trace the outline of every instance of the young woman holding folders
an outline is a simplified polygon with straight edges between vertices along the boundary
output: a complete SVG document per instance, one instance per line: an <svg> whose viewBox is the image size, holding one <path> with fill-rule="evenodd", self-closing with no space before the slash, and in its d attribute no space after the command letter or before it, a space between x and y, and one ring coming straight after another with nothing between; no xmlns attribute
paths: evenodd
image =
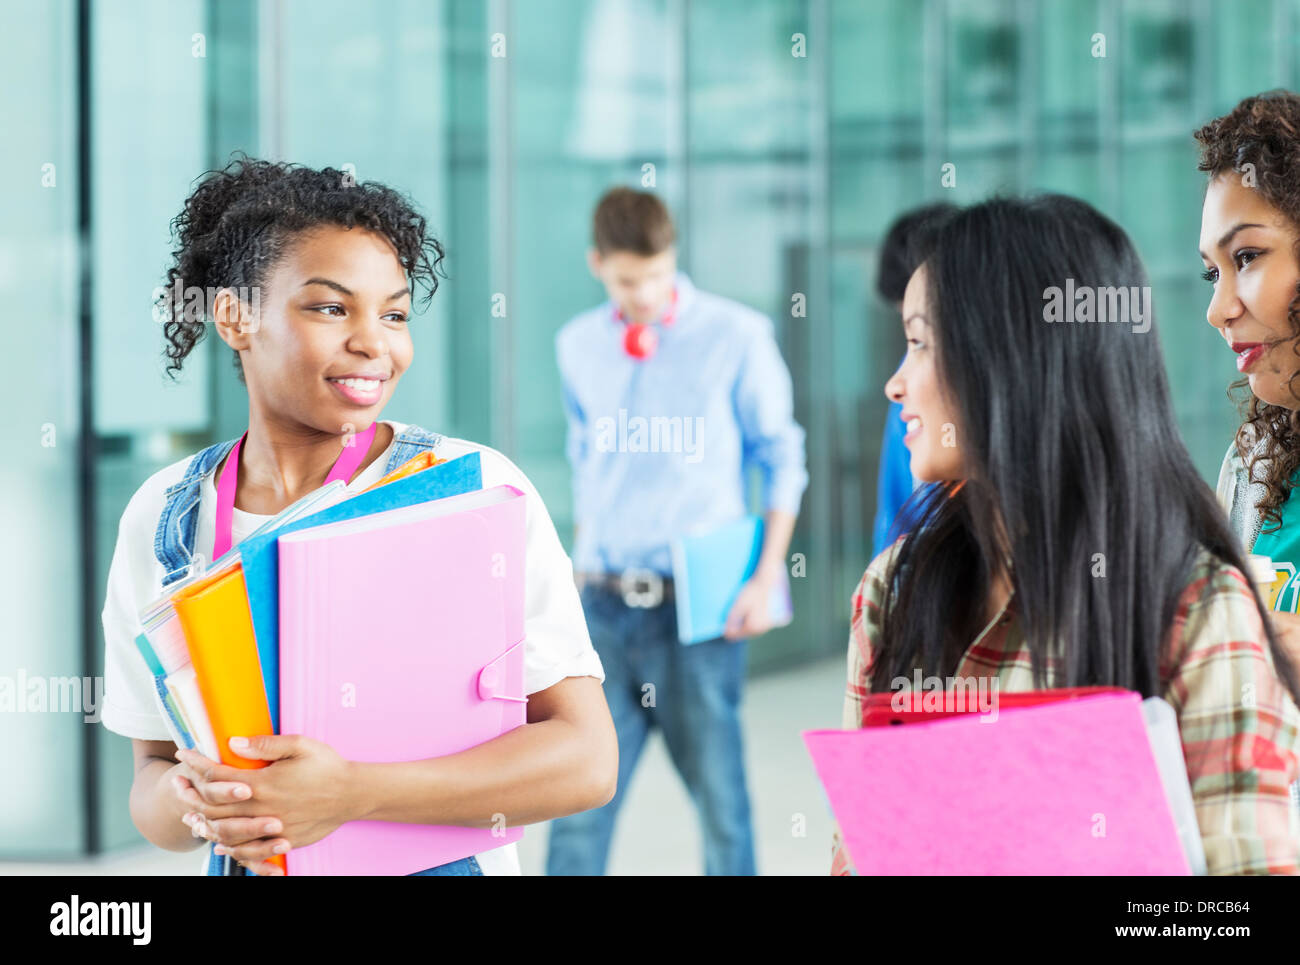
<svg viewBox="0 0 1300 965"><path fill-rule="evenodd" d="M1274 578L1268 592L1271 619L1289 652L1300 660L1300 506L1290 496L1300 469L1300 290L1300 97L1288 91L1246 98L1228 114L1205 125L1195 135L1201 146L1200 169L1210 174L1203 205L1199 248L1207 281L1213 285L1206 318L1224 338L1243 377L1233 388L1246 388L1244 420L1224 457L1218 484L1219 497L1246 551L1271 560Z"/></svg>
<svg viewBox="0 0 1300 965"><path fill-rule="evenodd" d="M1295 668L1270 631L1240 548L1179 438L1156 330L1126 319L1093 324L1045 321L1045 301L1052 288L1147 287L1145 271L1123 230L1082 201L1051 195L1033 200L992 200L964 210L943 228L907 286L903 314L908 353L885 393L902 406L914 473L937 484L920 508L924 521L871 563L853 596L844 727L859 727L866 695L891 691L895 677L993 677L1004 692L1087 685L1119 686L1167 700L1176 712L1209 870L1211 874L1300 872L1300 842L1291 823L1287 788L1300 766L1300 685ZM833 873L848 873L848 859L836 840ZM1237 696L1249 685L1257 700L1247 709Z"/></svg>
<svg viewBox="0 0 1300 965"><path fill-rule="evenodd" d="M435 292L443 248L427 233L426 222L401 195L377 183L355 183L343 173L240 158L200 182L174 224L179 243L162 302L170 372L177 370L204 334L208 316L234 356L249 395L249 424L233 465L225 465L236 440L218 444L155 473L135 492L121 519L103 616L106 639L105 726L133 740L136 771L129 801L134 823L147 839L166 850L191 850L207 838L254 874L280 874L270 857L318 841L351 819L491 827L493 813L503 813L513 827L604 805L612 795L617 768L615 736L600 684L604 673L589 639L569 563L543 502L522 472L494 449L379 418L414 356L408 323L413 287ZM510 483L526 497L525 601L527 724L467 751L433 759L387 764L349 762L324 743L293 735L254 738L240 756L274 762L259 770L237 770L176 746L168 737L147 669L133 649L139 613L197 554L237 543L261 522L333 477L347 480L343 495L359 492L414 455L431 448L440 459L479 452L484 487ZM518 874L520 869L514 843L420 874ZM190 313L178 296L191 287L218 292L202 318ZM225 514L218 514L216 478L235 498ZM342 444L349 430L356 431L356 447ZM180 514L180 526L159 524Z"/></svg>

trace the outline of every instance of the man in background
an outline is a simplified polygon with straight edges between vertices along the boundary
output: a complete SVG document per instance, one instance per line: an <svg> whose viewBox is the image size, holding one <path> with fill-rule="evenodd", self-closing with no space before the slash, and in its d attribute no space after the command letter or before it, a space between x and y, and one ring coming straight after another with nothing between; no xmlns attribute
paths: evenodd
<svg viewBox="0 0 1300 965"><path fill-rule="evenodd" d="M603 874L617 814L651 727L660 727L672 760L697 808L703 832L706 874L756 874L739 709L744 681L747 639L769 630L771 596L785 589L785 560L806 479L803 430L793 420L791 379L767 317L739 303L698 290L676 266L675 229L666 207L654 194L617 187L599 200L587 267L604 286L609 300L575 317L558 333L556 345L568 426L567 453L572 469L576 531L573 560L591 635L606 673L605 690L619 738L618 792L603 808L556 820L551 825L547 874ZM758 567L737 594L721 637L690 645L678 641L670 549L672 538L714 529L747 515L746 469L760 471L764 535ZM673 429L671 446L644 432L653 422Z"/></svg>

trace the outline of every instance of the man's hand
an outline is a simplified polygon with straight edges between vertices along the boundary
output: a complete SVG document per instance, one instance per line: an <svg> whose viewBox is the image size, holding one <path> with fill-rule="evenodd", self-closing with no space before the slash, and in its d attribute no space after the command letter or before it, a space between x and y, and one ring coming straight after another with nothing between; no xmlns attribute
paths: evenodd
<svg viewBox="0 0 1300 965"><path fill-rule="evenodd" d="M355 809L351 764L326 744L298 735L274 735L249 738L246 746L238 746L239 738L231 738L231 748L241 757L272 762L268 767L252 770L229 767L192 750L179 750L176 757L187 767L187 777L178 781L178 794L198 815L190 822L194 833L219 843L219 853L226 853L259 875L283 873L268 861L272 856L316 842L353 817ZM249 792L242 797L240 788Z"/></svg>
<svg viewBox="0 0 1300 965"><path fill-rule="evenodd" d="M770 613L770 597L777 587L781 577L780 570L759 568L741 588L729 612L724 628L724 637L730 641L759 636L772 628Z"/></svg>

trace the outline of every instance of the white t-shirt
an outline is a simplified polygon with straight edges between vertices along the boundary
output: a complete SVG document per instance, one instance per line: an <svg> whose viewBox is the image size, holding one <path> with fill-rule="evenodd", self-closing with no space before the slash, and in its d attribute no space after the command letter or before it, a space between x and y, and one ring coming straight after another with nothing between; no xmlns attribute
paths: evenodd
<svg viewBox="0 0 1300 965"><path fill-rule="evenodd" d="M106 643L105 680L102 721L109 730L133 739L171 740L157 697L152 675L133 642L141 631L139 612L162 594L164 570L154 553L155 532L164 504L164 490L182 479L191 457L187 457L155 473L133 495L122 516L108 580L106 604L102 616ZM510 460L496 450L464 440L444 437L434 450L439 458L448 459L479 451L484 489L508 483L526 495L525 652L525 693L541 692L568 676L592 676L604 682L603 668L591 643L569 561L544 504L531 482ZM202 482L194 550L209 558L214 539L216 495L213 473ZM397 436L407 425L383 419L394 431L394 442L331 502L359 493L383 476ZM476 855L484 874L521 874L515 843ZM236 545L269 517L233 509L231 546Z"/></svg>

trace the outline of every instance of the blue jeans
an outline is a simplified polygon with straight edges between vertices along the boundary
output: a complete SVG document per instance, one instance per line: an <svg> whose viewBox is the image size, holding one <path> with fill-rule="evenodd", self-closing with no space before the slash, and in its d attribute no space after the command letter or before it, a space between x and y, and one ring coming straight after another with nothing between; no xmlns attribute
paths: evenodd
<svg viewBox="0 0 1300 965"><path fill-rule="evenodd" d="M670 756L696 807L703 829L706 875L751 875L756 873L749 797L746 784L739 712L748 642L720 639L689 645L678 642L675 607L671 602L650 609L627 607L616 593L587 586L581 596L592 641L606 673L604 689L617 733L619 749L618 789L614 798L602 807L552 821L547 858L548 875L599 875L605 872L615 819L652 725L660 726Z"/></svg>

